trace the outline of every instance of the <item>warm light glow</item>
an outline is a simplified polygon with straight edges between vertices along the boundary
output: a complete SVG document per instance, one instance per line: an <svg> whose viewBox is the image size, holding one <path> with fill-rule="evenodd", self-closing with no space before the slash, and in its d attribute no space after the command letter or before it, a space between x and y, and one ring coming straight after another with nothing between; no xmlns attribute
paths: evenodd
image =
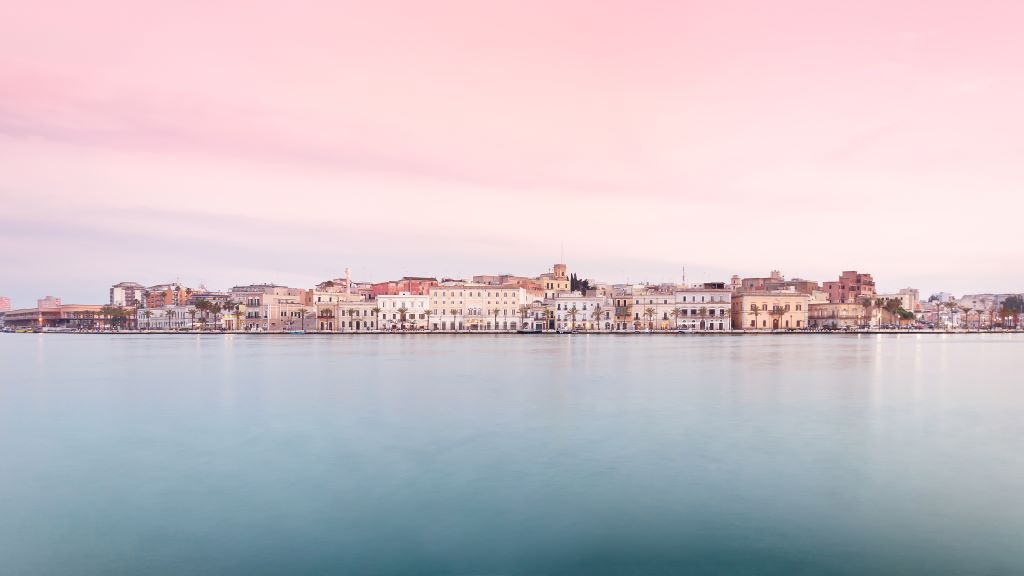
<svg viewBox="0 0 1024 576"><path fill-rule="evenodd" d="M407 274L539 273L564 251L571 270L607 280L678 280L685 264L689 281L726 280L730 274L761 275L776 267L788 275L824 280L847 268L871 271L886 291L912 284L928 291L1007 291L1021 288L1019 227L1003 217L1023 213L1020 134L1024 132L1024 34L1024 3L943 2L466 2L154 3L100 0L93 2L6 2L0 27L0 255L5 294L24 306L41 294L59 291L66 301L103 301L108 285L123 280L204 282L214 288L264 280L303 286L342 275L348 265L358 280L379 280Z"/></svg>

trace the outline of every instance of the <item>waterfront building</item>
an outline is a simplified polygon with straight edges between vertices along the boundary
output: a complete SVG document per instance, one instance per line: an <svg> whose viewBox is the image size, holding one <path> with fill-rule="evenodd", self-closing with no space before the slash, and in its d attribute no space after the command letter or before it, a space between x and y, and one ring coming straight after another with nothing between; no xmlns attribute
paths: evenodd
<svg viewBox="0 0 1024 576"><path fill-rule="evenodd" d="M430 289L429 298L430 319L429 324L431 330L518 330L523 324L520 307L530 304L525 289L519 286L503 285L490 285L456 282L446 282Z"/></svg>
<svg viewBox="0 0 1024 576"><path fill-rule="evenodd" d="M584 295L579 292L569 292L560 294L545 302L548 308L554 310L555 329L563 331L575 330L598 331L609 331L613 330L614 310L613 303L604 297L593 294Z"/></svg>
<svg viewBox="0 0 1024 576"><path fill-rule="evenodd" d="M156 308L139 308L135 312L137 327L142 330L191 330L203 325L207 318L193 305L173 305Z"/></svg>
<svg viewBox="0 0 1024 576"><path fill-rule="evenodd" d="M324 332L367 332L379 330L378 319L380 310L378 304L375 300L359 300L357 301L343 301L339 303L316 303L318 323L318 330Z"/></svg>
<svg viewBox="0 0 1024 576"><path fill-rule="evenodd" d="M109 302L110 306L133 308L141 307L144 303L146 290L144 286L135 282L121 282L112 286L109 291Z"/></svg>
<svg viewBox="0 0 1024 576"><path fill-rule="evenodd" d="M376 304L364 307L360 306L353 308L353 306L368 303L362 295L348 292L346 284L329 281L319 284L312 294L312 303L315 310L317 330L322 332L349 331L354 327L367 330L376 328L376 321L365 317L376 315L368 313ZM356 311L365 312L364 317L357 317Z"/></svg>
<svg viewBox="0 0 1024 576"><path fill-rule="evenodd" d="M39 301L46 305L33 308L11 310L4 313L4 326L11 328L23 328L46 329L54 328L75 329L108 329L112 327L112 319L105 314L104 306L100 305L61 304L58 298L48 297Z"/></svg>
<svg viewBox="0 0 1024 576"><path fill-rule="evenodd" d="M719 331L732 329L732 322L731 305L733 294L731 289L725 287L724 283L707 283L700 287L684 288L675 292L676 306L670 311L669 316L673 321L671 325L676 329L689 330L714 330Z"/></svg>
<svg viewBox="0 0 1024 576"><path fill-rule="evenodd" d="M649 287L641 287L634 290L631 297L632 301L632 330L667 330L674 329L675 316L673 312L676 307L676 289L674 285L661 290Z"/></svg>
<svg viewBox="0 0 1024 576"><path fill-rule="evenodd" d="M802 329L808 326L808 309L810 296L793 291L776 291L772 292L743 292L732 295L732 324L735 329L752 330L781 329Z"/></svg>
<svg viewBox="0 0 1024 576"><path fill-rule="evenodd" d="M808 304L808 327L815 328L846 329L858 328L868 324L869 320L866 307L859 303L846 303L812 302Z"/></svg>
<svg viewBox="0 0 1024 576"><path fill-rule="evenodd" d="M731 330L733 325L731 311L732 289L724 283L718 282L689 287L681 287L669 284L656 287L635 287L628 299L616 296L617 316L624 312L631 314L630 320L623 328L621 320L619 330Z"/></svg>
<svg viewBox="0 0 1024 576"><path fill-rule="evenodd" d="M267 331L271 332L312 329L316 327L315 310L312 300L312 290L292 288L270 284L255 284L251 285L233 287L231 291L232 299L243 307L244 321L241 329L249 331Z"/></svg>
<svg viewBox="0 0 1024 576"><path fill-rule="evenodd" d="M874 298L876 295L875 282L870 274L853 271L843 271L837 281L823 282L823 288L829 295L829 302L836 303L858 303L862 297Z"/></svg>
<svg viewBox="0 0 1024 576"><path fill-rule="evenodd" d="M427 328L427 319L430 306L430 296L414 294L405 292L394 295L381 295L376 298L378 312L378 324L380 328L386 330Z"/></svg>
<svg viewBox="0 0 1024 576"><path fill-rule="evenodd" d="M632 290L628 289L624 289L620 288L615 290L612 298L614 307L614 325L613 329L617 331L633 331L636 327L633 318Z"/></svg>

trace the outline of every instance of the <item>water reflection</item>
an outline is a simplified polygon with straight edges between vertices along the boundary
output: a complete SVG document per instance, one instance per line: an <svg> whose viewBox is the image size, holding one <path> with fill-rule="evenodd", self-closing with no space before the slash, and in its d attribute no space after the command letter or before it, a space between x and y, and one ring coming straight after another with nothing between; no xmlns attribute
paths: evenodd
<svg viewBox="0 0 1024 576"><path fill-rule="evenodd" d="M1024 484L1024 389L1017 375L1023 339L1008 335L932 336L791 335L746 337L466 336L154 336L0 335L0 356L8 377L0 381L0 557L10 573L438 573L442 574L799 573L1024 573L1019 541L1024 525L1019 487Z"/></svg>

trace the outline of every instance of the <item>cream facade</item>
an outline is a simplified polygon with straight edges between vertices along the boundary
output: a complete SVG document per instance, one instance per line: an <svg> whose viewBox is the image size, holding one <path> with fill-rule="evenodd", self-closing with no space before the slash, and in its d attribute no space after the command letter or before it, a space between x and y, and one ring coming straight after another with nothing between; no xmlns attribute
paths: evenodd
<svg viewBox="0 0 1024 576"><path fill-rule="evenodd" d="M732 321L735 329L750 330L782 330L803 329L808 327L809 295L790 291L780 291L776 292L758 292L734 294L732 298Z"/></svg>
<svg viewBox="0 0 1024 576"><path fill-rule="evenodd" d="M317 325L316 308L312 300L312 291L273 285L235 286L231 292L232 300L239 303L243 312L241 330L259 332L276 332L315 329Z"/></svg>
<svg viewBox="0 0 1024 576"><path fill-rule="evenodd" d="M352 313L353 306L362 305L366 303L363 296L347 292L343 287L329 287L324 290L315 290L312 294L312 305L315 311L316 323L315 330L322 332L336 332L347 331L358 324L360 328L365 324L368 331L370 325L376 327L376 320L369 320ZM376 316L369 311L376 305L359 307L360 312L366 312L365 316Z"/></svg>
<svg viewBox="0 0 1024 576"><path fill-rule="evenodd" d="M370 332L378 330L378 302L371 300L344 300L340 302L322 302L316 303L317 315L317 330L323 332Z"/></svg>
<svg viewBox="0 0 1024 576"><path fill-rule="evenodd" d="M527 292L523 287L506 285L501 286L463 283L446 283L431 288L429 294L429 330L477 331L481 330L514 331L520 329L522 324L519 307L529 304Z"/></svg>

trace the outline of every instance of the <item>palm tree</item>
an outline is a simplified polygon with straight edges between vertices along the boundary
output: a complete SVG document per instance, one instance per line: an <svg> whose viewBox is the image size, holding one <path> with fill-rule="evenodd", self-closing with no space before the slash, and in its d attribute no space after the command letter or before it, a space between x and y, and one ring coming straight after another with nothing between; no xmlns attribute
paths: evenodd
<svg viewBox="0 0 1024 576"><path fill-rule="evenodd" d="M573 306L566 312L569 317L571 322L570 330L575 330L576 324L576 319L579 313L578 309L576 307L574 303Z"/></svg>
<svg viewBox="0 0 1024 576"><path fill-rule="evenodd" d="M374 324L373 326L375 329L379 329L379 316L382 308L376 306L371 310L374 318Z"/></svg>
<svg viewBox="0 0 1024 576"><path fill-rule="evenodd" d="M591 317L595 320L595 324L599 332L601 329L601 317L604 312L600 304L596 304L592 312L591 313Z"/></svg>
<svg viewBox="0 0 1024 576"><path fill-rule="evenodd" d="M653 319L656 315L656 311L653 307L649 307L644 310L643 314L646 319L647 317L648 323L648 330L653 330Z"/></svg>
<svg viewBox="0 0 1024 576"><path fill-rule="evenodd" d="M405 323L407 318L408 310L404 305L398 309L400 324L400 330L405 330Z"/></svg>
<svg viewBox="0 0 1024 576"><path fill-rule="evenodd" d="M670 314L674 321L675 327L678 331L679 327L679 319L683 314L683 308L677 306L677 307L673 308Z"/></svg>
<svg viewBox="0 0 1024 576"><path fill-rule="evenodd" d="M964 314L964 324L966 329L970 331L970 312L974 310L967 306L959 306L960 311Z"/></svg>
<svg viewBox="0 0 1024 576"><path fill-rule="evenodd" d="M751 303L750 310L754 317L755 318L754 329L759 329L758 322L757 322L761 311L759 305Z"/></svg>
<svg viewBox="0 0 1024 576"><path fill-rule="evenodd" d="M519 314L521 321L521 328L525 330L526 328L526 318L529 312L529 307L525 305L520 305L518 309Z"/></svg>
<svg viewBox="0 0 1024 576"><path fill-rule="evenodd" d="M426 321L426 327L429 332L431 329L430 318L432 314L432 310L428 307L425 311L424 313Z"/></svg>
<svg viewBox="0 0 1024 576"><path fill-rule="evenodd" d="M708 314L708 309L705 307L699 307L698 314L701 320L702 330L706 328L702 327L705 326L705 320Z"/></svg>
<svg viewBox="0 0 1024 576"><path fill-rule="evenodd" d="M153 314L152 313L149 309L147 309L143 312L143 316L146 320L146 324L148 329L150 326L150 322L149 322Z"/></svg>
<svg viewBox="0 0 1024 576"><path fill-rule="evenodd" d="M301 329L304 333L305 329L305 321L308 314L308 308L303 307L298 310L300 317L300 323Z"/></svg>
<svg viewBox="0 0 1024 576"><path fill-rule="evenodd" d="M191 323L190 330L194 330L195 328L194 323L195 325L195 318L197 314L197 311L195 307L193 307L189 309L188 313L191 318Z"/></svg>
<svg viewBox="0 0 1024 576"><path fill-rule="evenodd" d="M902 307L902 301L896 298L891 298L886 300L883 306L884 310L890 314L890 321L894 321L898 326L899 322L898 312Z"/></svg>
<svg viewBox="0 0 1024 576"><path fill-rule="evenodd" d="M867 322L867 327L870 328L871 326L871 312L874 307L875 303L874 299L868 296L863 296L865 297L861 297L860 302L865 311L865 315Z"/></svg>

